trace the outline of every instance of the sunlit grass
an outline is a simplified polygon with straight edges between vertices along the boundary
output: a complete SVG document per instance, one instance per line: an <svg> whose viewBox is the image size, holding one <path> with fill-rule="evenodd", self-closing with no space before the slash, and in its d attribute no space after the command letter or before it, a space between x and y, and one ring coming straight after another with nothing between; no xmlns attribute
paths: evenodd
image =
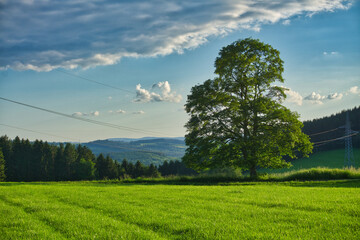
<svg viewBox="0 0 360 240"><path fill-rule="evenodd" d="M152 184L111 184L92 182L62 183L0 183L0 239L170 239L360 239L360 180L341 181L315 182L283 182L279 183L263 182L240 182L223 185L174 185Z"/></svg>
<svg viewBox="0 0 360 240"><path fill-rule="evenodd" d="M295 159L291 162L293 166L289 168L277 169L264 169L259 172L276 173L281 173L294 171L306 169L322 167L320 168L338 168L340 169L344 167L345 155L345 149L334 149L336 150L323 151L317 152L313 154L308 158ZM353 151L355 163L355 167L358 168L360 167L360 148L354 148Z"/></svg>
<svg viewBox="0 0 360 240"><path fill-rule="evenodd" d="M288 181L291 180L324 180L347 179L360 179L360 169L353 168L347 169L335 169L323 168L319 167L317 168L305 169L297 171L293 171L282 173L275 173L262 176L263 179Z"/></svg>

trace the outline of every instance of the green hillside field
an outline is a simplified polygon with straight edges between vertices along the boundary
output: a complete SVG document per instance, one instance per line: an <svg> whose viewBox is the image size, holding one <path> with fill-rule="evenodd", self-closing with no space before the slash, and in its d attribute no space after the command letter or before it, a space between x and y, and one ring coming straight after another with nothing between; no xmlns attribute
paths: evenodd
<svg viewBox="0 0 360 240"><path fill-rule="evenodd" d="M296 159L291 162L293 166L289 168L279 169L270 169L262 170L259 172L276 173L281 173L299 170L303 169L307 169L320 167L331 168L344 168L345 150L343 149L338 149L334 150L327 151L314 153L308 158ZM358 168L360 167L360 148L354 148L353 150L355 162L355 167Z"/></svg>
<svg viewBox="0 0 360 240"><path fill-rule="evenodd" d="M253 182L233 183L225 185L176 185L154 184L121 184L92 182L26 183L0 183L0 239L348 239L360 239L360 179L319 182Z"/></svg>

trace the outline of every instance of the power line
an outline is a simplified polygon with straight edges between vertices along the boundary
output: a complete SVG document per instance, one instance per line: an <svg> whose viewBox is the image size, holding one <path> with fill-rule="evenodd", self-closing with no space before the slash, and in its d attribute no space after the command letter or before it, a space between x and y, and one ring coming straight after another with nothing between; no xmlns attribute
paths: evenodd
<svg viewBox="0 0 360 240"><path fill-rule="evenodd" d="M69 139L77 141L80 139L74 139L69 137L65 137L61 136L48 133L46 133L38 131L22 128L9 125L0 123L0 125L20 130L27 131L40 134L45 135L56 137L59 137L65 139Z"/></svg>
<svg viewBox="0 0 360 240"><path fill-rule="evenodd" d="M57 69L54 69L57 71L71 76L74 77L90 82L94 83L111 88L122 91L129 93L134 94L134 92L126 89L121 88L104 83L93 80L82 76L70 73L69 72Z"/></svg>
<svg viewBox="0 0 360 240"><path fill-rule="evenodd" d="M332 132L337 130L340 128L336 128L334 129L333 129L321 132L308 135L309 136L313 136L323 134L330 132Z"/></svg>
<svg viewBox="0 0 360 240"><path fill-rule="evenodd" d="M352 134L341 137L336 138L322 141L312 143L315 144L313 145L319 144L331 142L344 139L359 134L356 132L354 133L352 133Z"/></svg>
<svg viewBox="0 0 360 240"><path fill-rule="evenodd" d="M1 97L0 98L0 99L6 101L20 105L39 110L57 115L86 122L95 124L116 129L129 131L132 132L139 132L148 134L152 134L166 136L170 136L170 135L157 132L135 128L128 127L109 123L103 122L98 121L90 119L79 117L51 110L39 107L24 103L5 98Z"/></svg>

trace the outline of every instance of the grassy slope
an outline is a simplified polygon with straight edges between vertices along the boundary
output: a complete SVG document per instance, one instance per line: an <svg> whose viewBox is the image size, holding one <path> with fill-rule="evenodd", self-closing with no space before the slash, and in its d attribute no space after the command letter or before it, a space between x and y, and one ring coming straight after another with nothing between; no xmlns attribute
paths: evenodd
<svg viewBox="0 0 360 240"><path fill-rule="evenodd" d="M265 172L271 173L281 173L296 170L306 169L319 167L334 168L344 168L344 161L345 153L344 149L337 149L335 150L315 153L308 158L297 159L292 162L293 167L286 169L265 170ZM354 155L356 168L360 167L360 149L354 149L353 151ZM259 172L264 172L263 170Z"/></svg>
<svg viewBox="0 0 360 240"><path fill-rule="evenodd" d="M360 224L358 220L360 216L360 180L355 180L347 181L265 183L240 183L225 186L159 185L84 183L0 183L0 239L167 239L360 239Z"/></svg>

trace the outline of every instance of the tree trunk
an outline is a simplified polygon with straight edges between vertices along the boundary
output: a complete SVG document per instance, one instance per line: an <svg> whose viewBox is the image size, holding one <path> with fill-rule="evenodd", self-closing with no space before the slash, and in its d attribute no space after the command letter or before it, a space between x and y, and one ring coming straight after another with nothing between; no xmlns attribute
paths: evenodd
<svg viewBox="0 0 360 240"><path fill-rule="evenodd" d="M249 170L250 170L250 177L251 179L255 179L257 176L256 166L254 165L255 166L251 166Z"/></svg>

